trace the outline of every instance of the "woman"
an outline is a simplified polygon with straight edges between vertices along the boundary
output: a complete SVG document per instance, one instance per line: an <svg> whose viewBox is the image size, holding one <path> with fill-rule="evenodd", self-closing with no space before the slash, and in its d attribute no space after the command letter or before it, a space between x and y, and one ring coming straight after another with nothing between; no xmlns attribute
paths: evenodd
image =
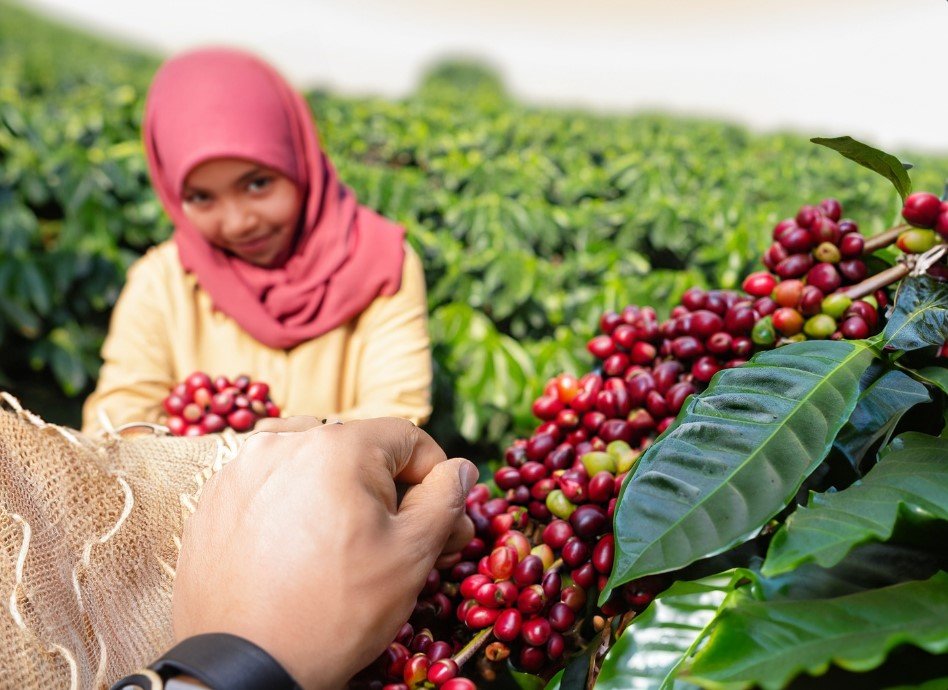
<svg viewBox="0 0 948 690"><path fill-rule="evenodd" d="M113 313L98 385L84 406L84 431L96 430L106 418L113 426L132 421L156 421L162 416L161 403L171 387L196 371L233 377L243 373L269 384L271 397L284 413L354 418L399 416L421 424L430 414L431 356L427 330L424 278L419 259L404 242L404 230L356 202L320 148L316 129L305 101L273 69L252 55L228 49L209 49L186 53L163 64L150 87L142 128L151 181L176 230L172 239L147 252L131 269Z"/></svg>

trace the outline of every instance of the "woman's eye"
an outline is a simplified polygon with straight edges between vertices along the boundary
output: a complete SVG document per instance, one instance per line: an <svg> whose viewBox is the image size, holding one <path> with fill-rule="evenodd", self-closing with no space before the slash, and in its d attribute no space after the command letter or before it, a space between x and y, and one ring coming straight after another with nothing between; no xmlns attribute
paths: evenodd
<svg viewBox="0 0 948 690"><path fill-rule="evenodd" d="M248 189L253 192L258 192L264 190L272 183L273 179L272 177L264 176L252 180L248 185Z"/></svg>
<svg viewBox="0 0 948 690"><path fill-rule="evenodd" d="M210 201L210 197L202 192L188 192L183 199L184 203L192 205L203 205Z"/></svg>

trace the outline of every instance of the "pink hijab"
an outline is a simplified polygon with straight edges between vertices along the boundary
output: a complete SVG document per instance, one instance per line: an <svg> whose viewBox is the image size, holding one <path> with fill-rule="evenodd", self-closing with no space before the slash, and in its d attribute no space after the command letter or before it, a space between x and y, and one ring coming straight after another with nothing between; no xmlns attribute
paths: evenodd
<svg viewBox="0 0 948 690"><path fill-rule="evenodd" d="M252 55L230 49L205 49L183 54L166 62L157 72L148 93L143 126L144 142L152 182L163 205L175 225L174 237L184 269L194 274L217 308L232 317L254 338L273 349L288 349L331 330L363 312L379 295L392 295L399 290L404 258L403 229L357 203L354 193L342 184L320 146L310 110L301 96L272 68ZM181 190L188 172L201 162L220 157L234 157L254 161L281 171L297 184L304 198L301 225L291 257L280 267L262 269L214 247L187 221L182 209Z"/></svg>

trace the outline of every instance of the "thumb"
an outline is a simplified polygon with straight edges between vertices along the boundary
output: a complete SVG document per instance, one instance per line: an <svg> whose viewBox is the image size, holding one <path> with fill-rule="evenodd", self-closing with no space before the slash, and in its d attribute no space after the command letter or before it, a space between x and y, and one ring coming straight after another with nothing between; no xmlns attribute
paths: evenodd
<svg viewBox="0 0 948 690"><path fill-rule="evenodd" d="M465 514L465 499L478 478L478 468L466 459L456 458L436 464L419 484L412 486L403 498L396 517L395 538L403 545L401 551L411 563L405 566L420 571L422 577L426 576L448 540L457 522Z"/></svg>

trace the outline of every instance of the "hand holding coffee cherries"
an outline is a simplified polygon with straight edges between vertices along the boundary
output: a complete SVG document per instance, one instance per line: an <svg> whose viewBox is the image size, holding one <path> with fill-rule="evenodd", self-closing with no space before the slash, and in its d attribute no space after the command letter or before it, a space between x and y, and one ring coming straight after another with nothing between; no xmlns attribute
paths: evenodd
<svg viewBox="0 0 948 690"><path fill-rule="evenodd" d="M471 522L465 515L465 499L478 474L475 466L463 459L448 460L438 445L424 432L405 420L383 419L323 425L308 417L266 421L244 444L239 455L206 483L195 513L186 522L173 593L173 627L177 640L207 632L226 632L246 638L271 653L303 688L338 688L385 649L409 615L439 555L459 551L474 536ZM396 481L409 487L399 504L396 491Z"/></svg>
<svg viewBox="0 0 948 690"><path fill-rule="evenodd" d="M259 419L280 416L280 408L269 398L269 385L259 381L252 381L247 375L239 375L232 381L225 376L218 376L213 378L204 372L196 372L172 388L162 405L168 416L166 423L172 434L178 436L198 436L220 432L229 427L239 432L250 431Z"/></svg>

